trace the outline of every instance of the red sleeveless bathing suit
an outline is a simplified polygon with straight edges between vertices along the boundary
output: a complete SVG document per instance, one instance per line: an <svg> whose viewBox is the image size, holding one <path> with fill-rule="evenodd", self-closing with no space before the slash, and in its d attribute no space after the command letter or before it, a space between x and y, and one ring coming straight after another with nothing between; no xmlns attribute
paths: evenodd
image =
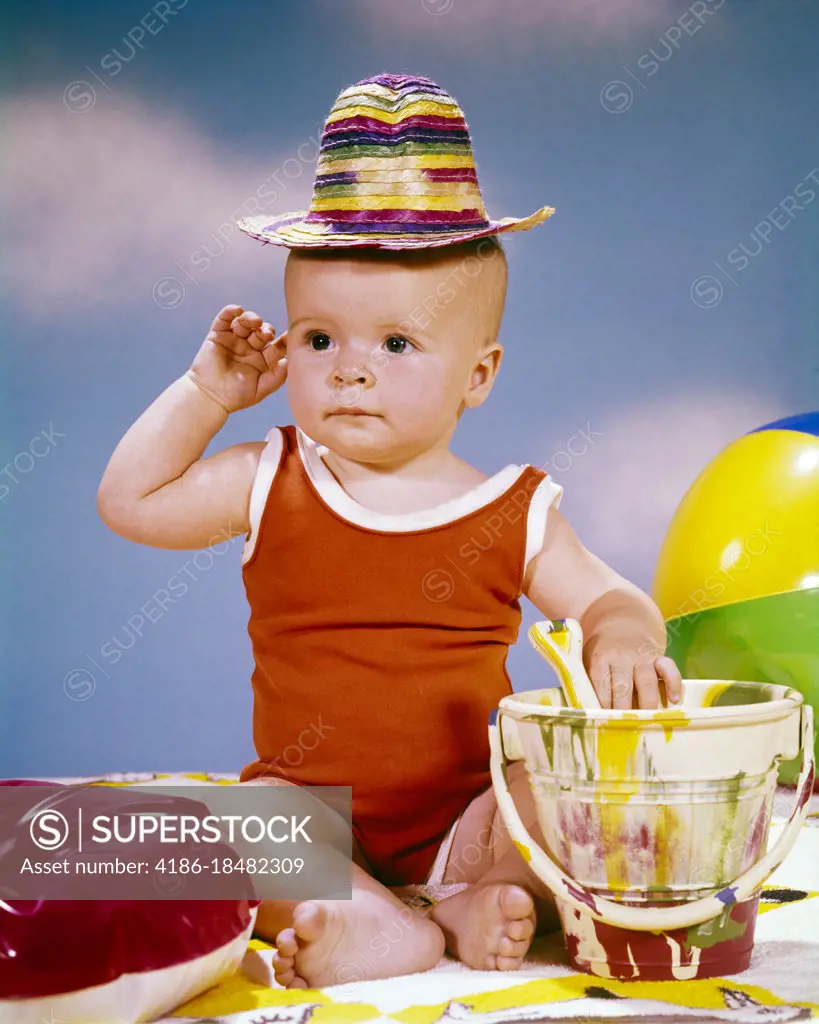
<svg viewBox="0 0 819 1024"><path fill-rule="evenodd" d="M251 523L242 572L250 608L249 631L255 660L253 730L257 759L242 770L241 781L272 774L299 784L351 786L353 831L380 882L395 886L425 881L447 830L472 799L490 786L488 716L511 687L506 665L507 647L517 639L521 616L519 600L527 560L541 549L548 507L559 503L562 491L541 469L510 465L463 496L429 510L408 514L385 514L366 509L349 497L321 459L322 449L293 425L270 430L251 496Z"/></svg>

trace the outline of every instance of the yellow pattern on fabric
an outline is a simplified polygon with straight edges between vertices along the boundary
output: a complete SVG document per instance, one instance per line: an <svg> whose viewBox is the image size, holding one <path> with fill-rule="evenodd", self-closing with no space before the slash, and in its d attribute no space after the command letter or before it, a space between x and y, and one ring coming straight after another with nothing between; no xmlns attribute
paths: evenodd
<svg viewBox="0 0 819 1024"><path fill-rule="evenodd" d="M762 891L758 908L758 916L803 902L819 897L819 891L808 891L804 897L800 899L782 902L770 901L766 901L766 890L781 891L783 886L764 886Z"/></svg>
<svg viewBox="0 0 819 1024"><path fill-rule="evenodd" d="M385 1017L406 1024L432 1024L439 1021L451 1001L466 1005L472 1013L487 1013L518 1010L525 1007L583 1000L589 987L598 984L615 995L630 1001L628 1005L636 1013L641 1003L661 1004L703 1010L724 1010L726 1005L721 989L726 987L765 1007L792 1005L768 990L758 986L721 978L687 981L655 982L621 982L598 979L582 974L571 974L556 978L542 978L489 991L459 994L439 1003L426 1003L393 1011ZM231 993L226 993L229 981L178 1008L171 1016L215 1018L220 1015L267 1008L296 1007L307 1004L320 1004L310 1017L311 1023L337 1022L343 1024L385 1019L375 1004L363 1000L351 1003L336 1002L319 989L281 990L257 985L246 979L243 994L237 985ZM819 1004L799 1000L797 1004L819 1012ZM419 987L423 985L423 976L418 976Z"/></svg>
<svg viewBox="0 0 819 1024"><path fill-rule="evenodd" d="M379 1018L376 1007L358 1003L344 1004L337 1003L319 989L292 989L274 988L255 982L239 970L214 987L176 1008L169 1016L173 1017L216 1018L223 1015L247 1012L252 1010L268 1008L284 1008L320 1004L310 1017L311 1024L330 1024L337 1021L341 1024L355 1024ZM260 940L251 940L248 948L266 951L275 947Z"/></svg>
<svg viewBox="0 0 819 1024"><path fill-rule="evenodd" d="M725 1010L726 1004L720 986L726 987L747 997L763 1007L791 1006L769 991L753 985L746 985L723 979L689 982L616 982L599 980L600 985L614 994L628 999L626 1006L634 1014L627 1019L638 1019L639 1010L646 1009L645 1022L665 1018L647 1015L650 1009L659 1010L658 1003L697 1010ZM588 976L574 975L564 978L541 979L504 989L454 997L451 1001L468 1006L470 1014L509 1012L531 1007L533 1015L538 1006L582 1000L593 982ZM431 1024L440 1020L449 1003L440 1003L434 1006L415 1007L404 1011L393 1011L389 1018L408 1024ZM588 1017L579 1013L574 1019L579 1022L608 1018ZM813 1008L817 1005L799 1001L798 1005ZM536 1019L549 1019L546 1013Z"/></svg>

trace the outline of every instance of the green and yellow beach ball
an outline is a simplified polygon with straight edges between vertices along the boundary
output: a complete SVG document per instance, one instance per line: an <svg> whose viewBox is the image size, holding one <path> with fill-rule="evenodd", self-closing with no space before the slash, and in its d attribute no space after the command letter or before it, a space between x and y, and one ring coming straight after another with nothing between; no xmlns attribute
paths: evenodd
<svg viewBox="0 0 819 1024"><path fill-rule="evenodd" d="M684 677L768 682L788 685L800 691L819 714L819 412L812 412L769 423L731 442L697 477L675 513L659 555L652 594L667 621L668 654L675 659ZM797 774L794 762L783 766L781 779L792 782Z"/></svg>

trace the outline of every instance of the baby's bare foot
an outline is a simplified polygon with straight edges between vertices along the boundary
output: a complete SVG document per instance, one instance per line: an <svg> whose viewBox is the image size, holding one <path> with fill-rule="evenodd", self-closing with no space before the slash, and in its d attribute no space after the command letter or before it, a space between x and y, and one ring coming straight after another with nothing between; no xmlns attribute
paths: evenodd
<svg viewBox="0 0 819 1024"><path fill-rule="evenodd" d="M469 967L480 970L514 970L519 968L530 945L535 931L535 910L532 896L521 886L500 882L496 883L477 883L438 903L430 914L430 919L439 925L446 938L448 951Z"/></svg>
<svg viewBox="0 0 819 1024"><path fill-rule="evenodd" d="M313 900L300 903L293 913L293 927L283 929L277 936L273 964L276 979L282 986L296 988L315 987L396 976L431 969L444 953L444 938L438 926L372 891L354 890L352 901L333 901Z"/></svg>

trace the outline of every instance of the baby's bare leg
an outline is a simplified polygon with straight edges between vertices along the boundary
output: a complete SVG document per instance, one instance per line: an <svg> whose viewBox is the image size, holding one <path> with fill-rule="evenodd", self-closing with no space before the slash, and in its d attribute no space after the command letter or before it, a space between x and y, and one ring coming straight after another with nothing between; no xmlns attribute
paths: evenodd
<svg viewBox="0 0 819 1024"><path fill-rule="evenodd" d="M445 938L436 924L415 914L384 886L372 877L366 860L356 840L352 836L353 864L329 842L319 838L311 859L331 867L352 869L352 899L346 900L263 901L257 917L256 933L276 945L273 962L276 979L282 986L304 988L389 977L431 969L444 954Z"/></svg>
<svg viewBox="0 0 819 1024"><path fill-rule="evenodd" d="M530 869L518 851L505 827L491 789L475 799L466 810L456 833L445 877L446 882L470 882L469 887L437 904L429 917L439 925L446 938L448 951L474 969L514 970L520 966L535 933L553 930L560 925L550 892ZM543 842L529 785L521 761L509 769L509 787L525 825L537 842Z"/></svg>

